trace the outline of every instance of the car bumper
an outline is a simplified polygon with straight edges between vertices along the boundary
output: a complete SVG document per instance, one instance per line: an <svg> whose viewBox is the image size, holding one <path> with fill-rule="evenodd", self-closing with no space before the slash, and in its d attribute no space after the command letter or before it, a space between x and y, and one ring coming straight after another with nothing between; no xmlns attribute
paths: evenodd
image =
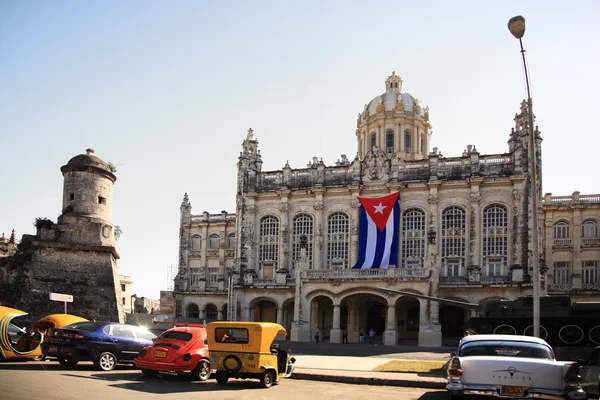
<svg viewBox="0 0 600 400"><path fill-rule="evenodd" d="M188 365L179 365L171 363L165 363L143 360L136 358L135 361L135 366L141 369L145 369L158 371L169 372L182 372L191 371L191 365L187 364Z"/></svg>
<svg viewBox="0 0 600 400"><path fill-rule="evenodd" d="M519 397L504 395L500 395L500 386L492 385L476 385L468 384L466 385L459 381L452 380L445 386L449 393L455 395L467 395L491 397L501 399L534 399L557 400L563 400L567 399L574 400L583 400L588 397L581 387L571 387L565 390L558 390L535 388L530 388L525 391L524 396Z"/></svg>
<svg viewBox="0 0 600 400"><path fill-rule="evenodd" d="M93 361L93 355L88 352L84 349L75 347L64 346L60 345L43 345L42 352L45 357L51 357L62 358L71 360L76 361Z"/></svg>
<svg viewBox="0 0 600 400"><path fill-rule="evenodd" d="M294 365L290 364L288 364L287 372L288 371L285 375L282 376L285 378L287 378L291 376L294 370Z"/></svg>

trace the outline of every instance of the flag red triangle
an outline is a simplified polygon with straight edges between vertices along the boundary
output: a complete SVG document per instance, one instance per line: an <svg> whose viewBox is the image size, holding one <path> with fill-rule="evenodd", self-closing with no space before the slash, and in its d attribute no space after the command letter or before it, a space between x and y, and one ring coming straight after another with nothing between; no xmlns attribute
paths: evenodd
<svg viewBox="0 0 600 400"><path fill-rule="evenodd" d="M383 231L400 193L398 192L386 196L374 198L358 197L361 204L364 209L376 225L379 231Z"/></svg>

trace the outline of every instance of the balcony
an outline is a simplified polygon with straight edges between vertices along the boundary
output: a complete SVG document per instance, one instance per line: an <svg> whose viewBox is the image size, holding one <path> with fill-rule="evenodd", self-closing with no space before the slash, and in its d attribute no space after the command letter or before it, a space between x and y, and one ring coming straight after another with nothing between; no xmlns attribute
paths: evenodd
<svg viewBox="0 0 600 400"><path fill-rule="evenodd" d="M226 249L225 252L225 256L226 258L230 258L234 257L235 253L235 250L233 249Z"/></svg>
<svg viewBox="0 0 600 400"><path fill-rule="evenodd" d="M582 285L582 289L585 290L591 290L600 291L600 285L599 283L591 284L587 284L583 283Z"/></svg>
<svg viewBox="0 0 600 400"><path fill-rule="evenodd" d="M570 239L554 239L553 242L553 246L560 247L567 247L572 245L572 240Z"/></svg>
<svg viewBox="0 0 600 400"><path fill-rule="evenodd" d="M397 268L389 268L387 269L342 269L320 270L309 270L303 272L303 278L310 279L338 279L342 280L363 279L375 279L398 278L415 278L417 279L429 277L429 272L422 268L409 269Z"/></svg>
<svg viewBox="0 0 600 400"><path fill-rule="evenodd" d="M582 238L582 243L584 246L588 246L599 245L600 243L600 238Z"/></svg>
<svg viewBox="0 0 600 400"><path fill-rule="evenodd" d="M512 280L510 276L481 276L480 280L481 284L509 284L513 281Z"/></svg>
<svg viewBox="0 0 600 400"><path fill-rule="evenodd" d="M440 284L449 285L466 285L470 282L469 281L468 277L464 276L441 276L440 279Z"/></svg>
<svg viewBox="0 0 600 400"><path fill-rule="evenodd" d="M549 284L548 287L548 291L551 292L558 292L571 291L572 289L572 284L568 283L570 284Z"/></svg>
<svg viewBox="0 0 600 400"><path fill-rule="evenodd" d="M207 256L210 257L218 257L219 255L219 250L217 249L208 249L207 252Z"/></svg>

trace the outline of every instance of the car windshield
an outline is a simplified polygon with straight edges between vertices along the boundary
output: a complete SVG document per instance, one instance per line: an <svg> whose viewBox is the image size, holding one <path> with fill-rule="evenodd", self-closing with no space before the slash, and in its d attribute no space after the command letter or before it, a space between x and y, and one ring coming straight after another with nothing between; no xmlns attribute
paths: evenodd
<svg viewBox="0 0 600 400"><path fill-rule="evenodd" d="M473 341L465 344L460 348L459 356L463 357L476 356L490 356L513 357L535 358L542 359L555 359L551 349L541 344L530 342L506 341Z"/></svg>
<svg viewBox="0 0 600 400"><path fill-rule="evenodd" d="M186 342L191 340L192 336L193 335L187 332L175 331L167 331L162 334L159 339L163 339L178 340Z"/></svg>
<svg viewBox="0 0 600 400"><path fill-rule="evenodd" d="M93 331L105 324L101 322L76 322L78 323L73 323L65 326L65 328L71 329L75 329L87 331Z"/></svg>

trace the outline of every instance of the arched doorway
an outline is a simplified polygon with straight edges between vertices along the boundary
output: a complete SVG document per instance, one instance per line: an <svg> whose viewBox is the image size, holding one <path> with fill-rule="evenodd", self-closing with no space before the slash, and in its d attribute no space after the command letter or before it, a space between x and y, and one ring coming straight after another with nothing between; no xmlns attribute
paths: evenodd
<svg viewBox="0 0 600 400"><path fill-rule="evenodd" d="M191 303L187 305L186 310L186 317L193 318L199 318L200 314L199 306L193 303Z"/></svg>
<svg viewBox="0 0 600 400"><path fill-rule="evenodd" d="M396 316L397 324L396 328L398 339L398 343L405 344L418 344L418 336L420 324L420 303L418 299L411 297L405 296L399 298L396 302Z"/></svg>
<svg viewBox="0 0 600 400"><path fill-rule="evenodd" d="M367 316L366 330L365 333L366 333L372 329L376 332L377 335L382 335L385 330L386 324L386 313L387 309L386 305L376 304L368 306L366 317Z"/></svg>
<svg viewBox="0 0 600 400"><path fill-rule="evenodd" d="M261 322L272 322L277 323L277 305L273 301L267 300L261 300L256 303L255 308L255 316L254 321Z"/></svg>
<svg viewBox="0 0 600 400"><path fill-rule="evenodd" d="M463 338L463 332L462 327L465 321L465 310L457 306L449 305L440 305L439 312L442 335L445 338Z"/></svg>
<svg viewBox="0 0 600 400"><path fill-rule="evenodd" d="M375 336L374 343L378 344L382 342L382 336L386 328L387 310L387 299L381 296L369 293L354 293L343 298L341 302L340 313L340 329L347 328L348 332L348 339L349 343L359 343L359 332L362 330L365 337L365 341L368 341L368 333L371 328L375 331Z"/></svg>
<svg viewBox="0 0 600 400"><path fill-rule="evenodd" d="M208 321L216 321L218 318L218 310L215 304L207 304L205 307L205 319Z"/></svg>
<svg viewBox="0 0 600 400"><path fill-rule="evenodd" d="M323 296L316 296L311 303L311 340L314 340L316 329L318 327L321 333L320 340L324 340L325 338L329 338L330 332L333 326L333 302L329 297Z"/></svg>

